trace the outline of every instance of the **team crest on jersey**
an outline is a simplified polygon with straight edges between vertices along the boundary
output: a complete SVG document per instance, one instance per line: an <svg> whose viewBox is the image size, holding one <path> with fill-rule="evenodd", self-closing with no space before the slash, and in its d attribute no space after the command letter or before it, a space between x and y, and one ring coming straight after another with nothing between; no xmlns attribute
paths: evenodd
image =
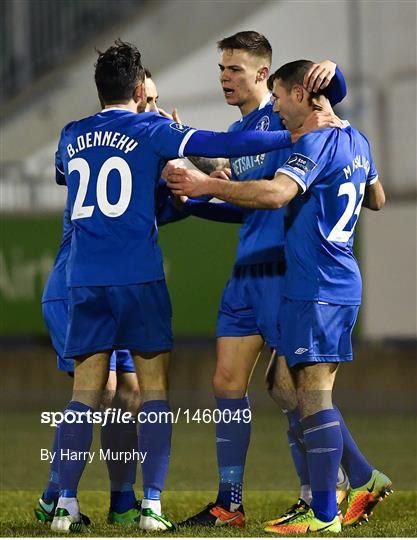
<svg viewBox="0 0 417 540"><path fill-rule="evenodd" d="M267 131L269 128L270 123L270 119L269 116L264 115L257 123L255 129L258 130Z"/></svg>
<svg viewBox="0 0 417 540"><path fill-rule="evenodd" d="M313 170L317 165L314 161L307 157L301 154L293 153L287 160L285 164L296 170L301 174L304 175L309 172Z"/></svg>
<svg viewBox="0 0 417 540"><path fill-rule="evenodd" d="M188 126L183 125L179 123L174 123L176 122L170 124L170 126L171 128L182 133L190 129Z"/></svg>

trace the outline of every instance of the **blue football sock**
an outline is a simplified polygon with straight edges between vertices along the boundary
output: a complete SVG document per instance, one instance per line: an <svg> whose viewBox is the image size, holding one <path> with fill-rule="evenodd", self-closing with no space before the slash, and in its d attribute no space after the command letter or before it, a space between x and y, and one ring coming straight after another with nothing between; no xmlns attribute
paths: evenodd
<svg viewBox="0 0 417 540"><path fill-rule="evenodd" d="M250 409L250 405L247 395L243 398L234 399L220 398L216 398L217 407L221 412L221 421L216 424L216 435L217 457L219 472L219 489L217 498L217 502L222 506L228 510L235 510L242 502L242 496L243 478L247 452L250 440L251 424L250 422L243 421L242 410ZM231 418L236 417L234 420L229 418L231 414ZM240 415L240 421L238 421L238 415Z"/></svg>
<svg viewBox="0 0 417 540"><path fill-rule="evenodd" d="M367 483L371 477L373 468L362 454L348 429L340 411L335 405L334 409L338 415L343 439L343 451L341 463L349 479L350 484L352 488L357 488Z"/></svg>
<svg viewBox="0 0 417 540"><path fill-rule="evenodd" d="M155 418L162 413L170 413L171 410L166 400L152 400L144 403L139 412L149 415L149 422L140 416L139 435L139 448L143 456L146 451L146 456L142 464L143 487L146 499L158 500L160 493L163 489L168 468L171 448L172 426L172 418L168 415L159 417L159 421L155 422Z"/></svg>
<svg viewBox="0 0 417 540"><path fill-rule="evenodd" d="M55 429L54 439L52 449L52 455L53 457L50 466L50 471L48 483L42 495L43 500L48 503L55 501L59 496L59 432L60 424Z"/></svg>
<svg viewBox="0 0 417 540"><path fill-rule="evenodd" d="M91 407L76 401L70 401L67 406L64 413L69 415L70 422L64 419L59 430L59 446L61 454L59 463L60 479L60 497L76 497L78 485L86 464L87 460L86 454L82 454L89 451L92 443L93 427L93 422L87 422L86 417L81 417L82 422L78 423L77 421L71 422L71 411L78 413L85 413L89 411L95 411ZM71 460L71 456L77 458ZM77 454L70 454L74 452Z"/></svg>
<svg viewBox="0 0 417 540"><path fill-rule="evenodd" d="M136 421L127 423L115 422L107 422L101 429L101 445L106 457L106 461L111 487L110 506L110 510L119 513L123 513L134 507L136 503L136 498L133 486L136 479L137 461L134 451L138 452L138 441ZM131 459L126 461L127 453L131 453Z"/></svg>
<svg viewBox="0 0 417 540"><path fill-rule="evenodd" d="M311 506L316 517L325 522L331 521L337 514L336 488L338 472L343 449L343 442L338 413L333 409L327 409L318 412L301 420L307 455L312 493L312 499Z"/></svg>
<svg viewBox="0 0 417 540"><path fill-rule="evenodd" d="M294 409L294 410L285 412L289 425L289 429L287 433L288 437L288 441L292 457L300 482L300 486L308 486L310 482L307 459L306 451L303 440L302 427L300 423L300 414L298 408ZM310 503L310 500L304 502Z"/></svg>

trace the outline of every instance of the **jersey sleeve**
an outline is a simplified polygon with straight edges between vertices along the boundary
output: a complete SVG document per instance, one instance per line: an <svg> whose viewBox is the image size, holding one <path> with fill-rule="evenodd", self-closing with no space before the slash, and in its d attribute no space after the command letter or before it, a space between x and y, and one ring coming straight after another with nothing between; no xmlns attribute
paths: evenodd
<svg viewBox="0 0 417 540"><path fill-rule="evenodd" d="M188 126L174 122L161 116L155 120L148 128L151 144L158 155L166 159L172 159L180 157L183 157L183 152L187 142L196 130Z"/></svg>
<svg viewBox="0 0 417 540"><path fill-rule="evenodd" d="M242 223L245 215L245 210L238 206L223 201L217 202L198 199L188 199L185 204L185 207L191 215L212 221L215 221L225 223Z"/></svg>
<svg viewBox="0 0 417 540"><path fill-rule="evenodd" d="M367 178L367 182L366 183L368 186L373 184L377 182L378 180L378 172L375 166L372 156L370 156L369 166L370 164L370 166Z"/></svg>
<svg viewBox="0 0 417 540"><path fill-rule="evenodd" d="M172 193L166 184L165 180L161 178L158 183L155 194L156 196L156 211L157 225L161 226L181 220L189 216L190 212L185 208L185 204L181 210L174 204Z"/></svg>
<svg viewBox="0 0 417 540"><path fill-rule="evenodd" d="M293 152L284 164L276 172L276 174L283 173L293 179L301 188L303 193L311 186L326 166L330 157L331 148L328 142L331 130L327 129L322 131L311 132L301 137L293 147Z"/></svg>
<svg viewBox="0 0 417 540"><path fill-rule="evenodd" d="M65 176L64 167L60 152L60 151L59 147L55 154L55 179L57 184L62 185L66 185L66 181Z"/></svg>
<svg viewBox="0 0 417 540"><path fill-rule="evenodd" d="M336 66L335 75L334 75L326 89L324 89L323 93L329 100L332 106L334 106L340 102L346 97L347 93L347 85L344 77L338 66Z"/></svg>

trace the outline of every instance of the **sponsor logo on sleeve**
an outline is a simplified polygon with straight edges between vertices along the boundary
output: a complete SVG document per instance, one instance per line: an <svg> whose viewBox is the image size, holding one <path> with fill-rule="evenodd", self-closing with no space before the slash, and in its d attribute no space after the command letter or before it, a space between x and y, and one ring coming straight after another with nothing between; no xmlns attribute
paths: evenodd
<svg viewBox="0 0 417 540"><path fill-rule="evenodd" d="M297 172L303 176L314 169L318 165L314 161L307 157L301 154L293 153L287 160L285 164L286 165L292 168Z"/></svg>
<svg viewBox="0 0 417 540"><path fill-rule="evenodd" d="M173 122L173 123L170 124L170 128L177 131L181 133L183 133L189 130L191 128L188 126Z"/></svg>

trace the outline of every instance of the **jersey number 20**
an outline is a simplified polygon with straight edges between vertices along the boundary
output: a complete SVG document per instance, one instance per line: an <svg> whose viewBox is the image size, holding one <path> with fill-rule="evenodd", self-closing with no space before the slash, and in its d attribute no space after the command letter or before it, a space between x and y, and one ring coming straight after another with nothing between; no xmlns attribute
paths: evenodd
<svg viewBox="0 0 417 540"><path fill-rule="evenodd" d="M119 157L113 156L104 162L98 174L96 193L98 206L102 213L108 217L113 218L121 216L126 210L131 200L132 188L132 176L130 168L126 161ZM83 206L86 197L90 176L90 168L88 162L82 158L76 158L69 161L68 166L68 173L70 174L76 170L79 174L79 186L76 197L71 218L73 220L92 217L94 209L94 205ZM114 204L109 202L107 196L107 183L109 174L113 170L117 170L120 176L120 193L119 200Z"/></svg>
<svg viewBox="0 0 417 540"><path fill-rule="evenodd" d="M326 239L332 242L348 242L353 233L361 208L361 206L365 191L365 183L359 183L359 193L360 197L358 202L356 205L356 200L357 194L355 184L352 182L347 182L339 186L338 196L347 195L348 197L347 205L342 215ZM344 229L354 215L357 215L355 222L350 230L346 230Z"/></svg>

